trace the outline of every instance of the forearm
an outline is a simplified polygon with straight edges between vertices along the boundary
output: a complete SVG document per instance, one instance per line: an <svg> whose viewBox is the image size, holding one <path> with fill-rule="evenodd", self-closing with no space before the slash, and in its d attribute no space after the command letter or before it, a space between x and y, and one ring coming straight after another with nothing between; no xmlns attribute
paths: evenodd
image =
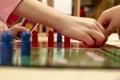
<svg viewBox="0 0 120 80"><path fill-rule="evenodd" d="M104 34L104 28L94 20L92 19L86 18L82 18L69 16L52 8L47 6L36 0L22 0L20 4L18 5L14 11L14 13L19 15L21 16L37 22L50 26L55 29L60 33L63 35L71 38L74 39L81 41L83 41L87 47L93 47L94 45L99 46L101 46L103 43L105 39L103 32Z"/></svg>
<svg viewBox="0 0 120 80"><path fill-rule="evenodd" d="M57 20L61 20L64 16L67 16L65 14L63 15L64 14L50 7L45 5L46 4L43 4L40 2L36 0L23 0L17 7L14 11L14 13L23 17L27 18L36 22L38 22L46 25L51 26L54 28L55 25L56 27L56 23L57 25L59 21Z"/></svg>

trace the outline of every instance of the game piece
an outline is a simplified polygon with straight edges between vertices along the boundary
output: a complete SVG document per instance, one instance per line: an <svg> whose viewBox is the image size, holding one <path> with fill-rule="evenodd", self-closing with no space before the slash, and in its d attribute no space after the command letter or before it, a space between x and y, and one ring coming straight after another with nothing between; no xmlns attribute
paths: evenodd
<svg viewBox="0 0 120 80"><path fill-rule="evenodd" d="M70 48L70 38L66 36L64 38L64 48Z"/></svg>
<svg viewBox="0 0 120 80"><path fill-rule="evenodd" d="M32 33L32 47L38 47L39 46L38 39L38 31L37 30L33 30Z"/></svg>
<svg viewBox="0 0 120 80"><path fill-rule="evenodd" d="M57 47L62 47L62 35L59 33L57 33Z"/></svg>
<svg viewBox="0 0 120 80"><path fill-rule="evenodd" d="M40 48L38 47L33 47L31 51L31 62L33 66L34 64L34 66L39 64L40 62L40 53L39 55L40 51Z"/></svg>
<svg viewBox="0 0 120 80"><path fill-rule="evenodd" d="M39 58L40 54L39 53L40 49L39 48L38 35L38 31L37 30L33 30L32 33L32 46L33 48L31 54L32 61L32 65L35 65L39 63Z"/></svg>
<svg viewBox="0 0 120 80"><path fill-rule="evenodd" d="M48 47L54 47L54 30L52 29L51 28L48 32ZM51 62L52 64L53 53L53 51L54 53L53 48L48 48L47 61L46 59L47 66L50 66Z"/></svg>
<svg viewBox="0 0 120 80"><path fill-rule="evenodd" d="M48 36L48 47L54 47L54 30L52 28L50 31L49 29Z"/></svg>
<svg viewBox="0 0 120 80"><path fill-rule="evenodd" d="M22 22L22 26L23 26L30 30L31 33L38 25L38 24L29 20L24 18Z"/></svg>
<svg viewBox="0 0 120 80"><path fill-rule="evenodd" d="M31 58L30 60L31 53L31 48L30 35L31 35L29 31L23 31L21 34L21 59L22 65L29 65L30 63Z"/></svg>
<svg viewBox="0 0 120 80"><path fill-rule="evenodd" d="M30 54L30 50L31 46L30 43L31 45L30 40L30 35L31 35L29 31L23 31L21 34L21 40L22 38L21 45L21 55L24 56L29 56Z"/></svg>
<svg viewBox="0 0 120 80"><path fill-rule="evenodd" d="M57 33L57 43L62 43L62 35L59 33Z"/></svg>
<svg viewBox="0 0 120 80"><path fill-rule="evenodd" d="M86 13L85 8L83 5L81 8L80 6L80 16L82 17L86 17Z"/></svg>
<svg viewBox="0 0 120 80"><path fill-rule="evenodd" d="M13 35L11 31L7 30L8 31L4 31L1 36L2 43L1 44L1 64L4 65L12 65L13 61L13 44L12 39L13 41Z"/></svg>
<svg viewBox="0 0 120 80"><path fill-rule="evenodd" d="M70 49L69 48L65 48L64 52L64 56L66 59L70 59Z"/></svg>
<svg viewBox="0 0 120 80"><path fill-rule="evenodd" d="M57 33L57 50L56 54L61 58L62 54L63 56L62 51L63 53L62 44L62 35L59 33Z"/></svg>
<svg viewBox="0 0 120 80"><path fill-rule="evenodd" d="M53 65L51 64L53 60L54 49L52 48L48 48L47 57L46 62L47 66Z"/></svg>

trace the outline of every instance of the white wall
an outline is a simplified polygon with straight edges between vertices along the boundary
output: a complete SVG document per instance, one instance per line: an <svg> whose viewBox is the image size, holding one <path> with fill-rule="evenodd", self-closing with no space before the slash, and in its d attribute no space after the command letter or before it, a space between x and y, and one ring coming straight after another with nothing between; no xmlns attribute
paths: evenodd
<svg viewBox="0 0 120 80"><path fill-rule="evenodd" d="M72 0L53 0L55 1L54 8L55 8L65 13L70 14L72 13ZM46 3L47 0L43 0L43 3Z"/></svg>

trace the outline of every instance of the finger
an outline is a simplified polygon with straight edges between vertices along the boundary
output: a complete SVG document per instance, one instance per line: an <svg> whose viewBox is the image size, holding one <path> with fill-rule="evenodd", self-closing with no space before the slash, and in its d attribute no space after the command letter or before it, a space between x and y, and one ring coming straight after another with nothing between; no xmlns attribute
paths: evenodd
<svg viewBox="0 0 120 80"><path fill-rule="evenodd" d="M96 46L103 46L104 43L106 39L104 35L102 33L95 30L93 31L91 32L93 33L89 32L89 34L93 39L95 44L93 45Z"/></svg>
<svg viewBox="0 0 120 80"><path fill-rule="evenodd" d="M103 25L104 20L103 15L100 15L100 16L97 21L102 25Z"/></svg>
<svg viewBox="0 0 120 80"><path fill-rule="evenodd" d="M22 26L22 23L18 23L15 25Z"/></svg>
<svg viewBox="0 0 120 80"><path fill-rule="evenodd" d="M97 20L100 25L101 25L106 29L110 23L111 21L112 20L108 18L102 14L98 19L99 20Z"/></svg>
<svg viewBox="0 0 120 80"><path fill-rule="evenodd" d="M8 29L6 24L5 24L0 21L0 34L5 30L7 30Z"/></svg>
<svg viewBox="0 0 120 80"><path fill-rule="evenodd" d="M101 24L97 23L96 24L98 28L98 31L103 33L105 36L105 29Z"/></svg>
<svg viewBox="0 0 120 80"><path fill-rule="evenodd" d="M78 38L80 39L76 39L82 41L83 42L85 46L89 48L94 47L94 43L95 45L93 38L92 40L92 36L91 38L88 34L84 34L82 37L82 35Z"/></svg>
<svg viewBox="0 0 120 80"><path fill-rule="evenodd" d="M29 30L27 29L26 28L21 26L16 25L10 28L10 29L13 33L13 34L15 37L20 33L25 30Z"/></svg>
<svg viewBox="0 0 120 80"><path fill-rule="evenodd" d="M100 32L105 33L105 30L103 26L99 24L96 20L92 19L90 22L89 20L90 24L86 26L92 26L87 28L91 29L96 30Z"/></svg>
<svg viewBox="0 0 120 80"><path fill-rule="evenodd" d="M110 22L110 23L107 28L106 31L106 37L107 37L116 30L117 26L114 25L113 22Z"/></svg>
<svg viewBox="0 0 120 80"><path fill-rule="evenodd" d="M70 37L70 38L78 40L82 42L83 42L83 43L85 47L90 47L88 48L93 47L94 47L94 41L91 36L90 37L88 33L81 32L80 34L78 33L79 34L74 34L74 33L68 36ZM86 32L87 32L87 31L86 30ZM73 35L74 35L74 36L73 37Z"/></svg>

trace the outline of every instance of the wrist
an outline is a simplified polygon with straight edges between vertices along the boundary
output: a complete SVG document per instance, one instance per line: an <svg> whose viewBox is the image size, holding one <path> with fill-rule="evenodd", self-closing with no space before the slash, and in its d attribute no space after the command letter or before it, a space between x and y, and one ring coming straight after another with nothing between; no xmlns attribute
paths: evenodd
<svg viewBox="0 0 120 80"><path fill-rule="evenodd" d="M55 16L54 17L51 23L53 24L51 24L54 29L57 30L62 31L64 27L65 29L67 26L67 25L69 22L69 17L71 16L64 14L58 14ZM65 27L65 26L66 26L66 27Z"/></svg>

